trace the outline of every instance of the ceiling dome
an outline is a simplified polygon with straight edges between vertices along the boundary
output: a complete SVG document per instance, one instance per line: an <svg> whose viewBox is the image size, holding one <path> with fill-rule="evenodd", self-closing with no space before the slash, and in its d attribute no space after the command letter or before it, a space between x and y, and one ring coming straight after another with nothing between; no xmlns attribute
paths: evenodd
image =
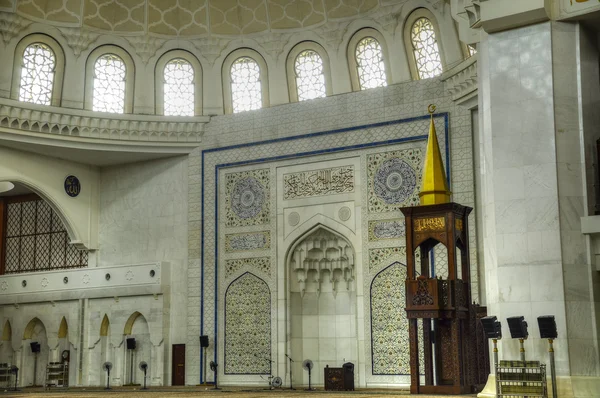
<svg viewBox="0 0 600 398"><path fill-rule="evenodd" d="M227 36L258 33L274 30L294 30L322 24L328 21L344 19L364 15L380 8L382 4L396 4L404 2L399 0L60 0L0 0L0 11L15 12L23 18L65 27L76 27L127 35L146 33L159 36L191 36L220 35Z"/></svg>

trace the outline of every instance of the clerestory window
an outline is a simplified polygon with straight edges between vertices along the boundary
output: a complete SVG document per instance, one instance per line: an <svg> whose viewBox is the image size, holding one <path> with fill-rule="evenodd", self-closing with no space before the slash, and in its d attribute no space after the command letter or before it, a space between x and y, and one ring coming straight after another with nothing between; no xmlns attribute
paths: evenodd
<svg viewBox="0 0 600 398"><path fill-rule="evenodd" d="M164 92L164 115L171 116L194 116L195 104L194 69L188 61L180 58L176 58L168 62L164 68L164 84L163 88Z"/></svg>

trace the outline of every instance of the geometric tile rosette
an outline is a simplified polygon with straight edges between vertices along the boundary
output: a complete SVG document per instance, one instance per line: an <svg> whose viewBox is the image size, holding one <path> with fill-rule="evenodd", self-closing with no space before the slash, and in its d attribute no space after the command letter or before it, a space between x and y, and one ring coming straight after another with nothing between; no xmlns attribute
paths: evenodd
<svg viewBox="0 0 600 398"><path fill-rule="evenodd" d="M225 196L226 216L226 226L231 227L255 225L267 224L269 221L270 194L269 185L269 169L263 169L226 174L226 192Z"/></svg>
<svg viewBox="0 0 600 398"><path fill-rule="evenodd" d="M382 271L373 279L371 287L371 317L372 339L372 362L373 366L372 373L376 375L410 375L410 350L408 331L408 322L405 311L405 289L404 282L406 278L406 267L398 263L394 263Z"/></svg>
<svg viewBox="0 0 600 398"><path fill-rule="evenodd" d="M368 172L368 212L387 212L397 210L401 207L418 205L419 201L418 192L422 176L422 150L417 148L367 155Z"/></svg>
<svg viewBox="0 0 600 398"><path fill-rule="evenodd" d="M225 331L224 374L250 374L261 375L270 374L271 368L271 296L269 287L263 280L250 273L245 273L229 285L225 295Z"/></svg>

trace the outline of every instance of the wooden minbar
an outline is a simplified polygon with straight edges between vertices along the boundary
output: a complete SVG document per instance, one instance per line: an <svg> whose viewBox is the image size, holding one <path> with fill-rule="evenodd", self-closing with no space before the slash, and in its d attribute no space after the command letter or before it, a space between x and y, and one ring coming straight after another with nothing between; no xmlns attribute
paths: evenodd
<svg viewBox="0 0 600 398"><path fill-rule="evenodd" d="M482 362L478 357L485 355L485 348L478 344L476 319L481 316L481 307L471 304L468 217L473 208L454 203L444 203L424 206L409 207L401 209L405 216L407 244L406 310L409 326L411 381L411 394L465 394L477 391L485 382L478 368ZM447 248L448 279L440 279L431 274L429 254L438 243L443 245ZM424 370L419 369L419 338L423 340ZM418 320L422 318L422 335L419 337ZM424 374L425 383L421 386L419 374ZM416 264L416 253L419 253L420 264Z"/></svg>

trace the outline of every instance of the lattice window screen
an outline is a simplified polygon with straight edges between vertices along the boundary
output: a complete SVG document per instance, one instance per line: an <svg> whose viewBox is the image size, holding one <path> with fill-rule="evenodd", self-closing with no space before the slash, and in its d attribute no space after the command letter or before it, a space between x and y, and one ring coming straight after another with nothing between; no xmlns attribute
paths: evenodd
<svg viewBox="0 0 600 398"><path fill-rule="evenodd" d="M7 203L7 209L5 265L5 273L14 273L84 267L88 266L88 252L84 250L77 250L74 246L69 244L67 231L58 216L46 202L41 200Z"/></svg>

